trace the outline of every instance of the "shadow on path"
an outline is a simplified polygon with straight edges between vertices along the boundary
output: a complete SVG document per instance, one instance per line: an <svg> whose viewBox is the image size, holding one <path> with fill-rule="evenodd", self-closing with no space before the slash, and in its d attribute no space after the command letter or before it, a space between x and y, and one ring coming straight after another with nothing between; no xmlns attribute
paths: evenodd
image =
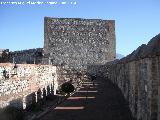
<svg viewBox="0 0 160 120"><path fill-rule="evenodd" d="M131 113L128 107L128 105L119 89L109 81L102 78L97 78L97 80L93 82L89 81L84 82L81 89L75 93L75 94L68 98L65 102L61 104L41 118L41 120L133 120Z"/></svg>

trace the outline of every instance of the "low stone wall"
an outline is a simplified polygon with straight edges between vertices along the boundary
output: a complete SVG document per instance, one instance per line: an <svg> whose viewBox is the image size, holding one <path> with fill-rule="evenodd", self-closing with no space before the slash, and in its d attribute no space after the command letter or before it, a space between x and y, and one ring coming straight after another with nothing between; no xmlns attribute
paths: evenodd
<svg viewBox="0 0 160 120"><path fill-rule="evenodd" d="M2 108L9 105L13 105L17 107L20 107L24 109L28 106L49 94L53 93L58 86L58 71L59 73L58 67L54 66L44 65L24 64L16 64L18 65L7 63L0 63L0 108ZM8 77L4 77L4 70L6 71L5 74Z"/></svg>

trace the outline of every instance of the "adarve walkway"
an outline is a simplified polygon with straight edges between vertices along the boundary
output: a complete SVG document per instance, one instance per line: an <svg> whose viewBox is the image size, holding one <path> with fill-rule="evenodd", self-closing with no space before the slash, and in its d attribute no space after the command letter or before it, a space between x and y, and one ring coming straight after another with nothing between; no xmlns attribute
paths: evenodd
<svg viewBox="0 0 160 120"><path fill-rule="evenodd" d="M87 81L83 83L82 88L73 95L67 99L67 100L45 115L39 120L134 120L131 116L131 112L130 112L127 104L123 97L123 96L119 89L110 82L102 78L97 78L94 85L91 81Z"/></svg>

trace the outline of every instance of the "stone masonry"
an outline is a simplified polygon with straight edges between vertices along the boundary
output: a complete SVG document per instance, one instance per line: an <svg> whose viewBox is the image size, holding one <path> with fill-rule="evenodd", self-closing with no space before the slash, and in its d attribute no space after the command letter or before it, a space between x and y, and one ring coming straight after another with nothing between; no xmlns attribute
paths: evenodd
<svg viewBox="0 0 160 120"><path fill-rule="evenodd" d="M149 43L147 45L143 45L138 48L129 55L127 57L123 58L122 59L107 63L105 65L99 66L93 66L92 70L96 70L98 74L98 75L102 75L109 79L119 87L127 101L128 101L130 109L134 117L138 120L160 120L160 34L158 34L158 35L151 39Z"/></svg>
<svg viewBox="0 0 160 120"><path fill-rule="evenodd" d="M40 101L41 100L46 98L46 96L51 95L57 95L57 91L60 95L64 93L60 93L61 85L65 82L73 80L72 81L73 86L74 84L75 89L80 86L81 82L86 78L83 77L85 73L80 73L76 71L68 71L64 70L61 66L43 65L29 64L20 64L4 63L0 63L0 108L3 108L7 106L13 106L18 108L22 108L24 109L31 106L31 105Z"/></svg>
<svg viewBox="0 0 160 120"><path fill-rule="evenodd" d="M22 64L22 63L25 64L38 64L42 63L43 53L43 48L38 48L34 49L25 50L10 52L9 55L10 53L9 61L13 63Z"/></svg>
<svg viewBox="0 0 160 120"><path fill-rule="evenodd" d="M98 65L106 63L106 62L114 60L116 55L115 44L115 21L113 20L90 19L70 18L53 18L45 17L44 20L44 48L40 48L25 50L10 52L9 51L8 57L9 58L5 60L5 62L8 62L20 64L50 64L54 65L59 66L61 65L65 67L65 69L87 71L87 66L92 65ZM2 60L0 58L0 62L4 62L4 61L4 57Z"/></svg>
<svg viewBox="0 0 160 120"><path fill-rule="evenodd" d="M16 66L15 68L15 64L7 63L0 63L0 108L2 108L9 105L13 105L13 106L25 109L26 107L30 105L34 102L36 102L40 99L46 96L52 92L54 92L56 88L55 88L58 83L58 74L59 68L55 66L44 65L24 64L16 64ZM4 70L5 70L8 77L6 79L4 76Z"/></svg>
<svg viewBox="0 0 160 120"><path fill-rule="evenodd" d="M48 64L49 60L52 64L57 65L64 65L66 69L86 70L88 65L95 64L103 64L107 62L115 59L115 52L116 54L115 47L115 21L113 20L90 19L68 18L53 18L45 17L44 20L44 58L43 60L44 64Z"/></svg>

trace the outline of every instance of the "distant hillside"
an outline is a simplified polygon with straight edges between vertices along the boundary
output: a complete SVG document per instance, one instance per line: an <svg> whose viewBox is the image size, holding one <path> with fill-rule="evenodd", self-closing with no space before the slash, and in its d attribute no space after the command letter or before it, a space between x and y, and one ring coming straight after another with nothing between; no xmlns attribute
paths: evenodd
<svg viewBox="0 0 160 120"><path fill-rule="evenodd" d="M118 53L117 53L116 54L116 59L120 59L126 56L123 55Z"/></svg>

